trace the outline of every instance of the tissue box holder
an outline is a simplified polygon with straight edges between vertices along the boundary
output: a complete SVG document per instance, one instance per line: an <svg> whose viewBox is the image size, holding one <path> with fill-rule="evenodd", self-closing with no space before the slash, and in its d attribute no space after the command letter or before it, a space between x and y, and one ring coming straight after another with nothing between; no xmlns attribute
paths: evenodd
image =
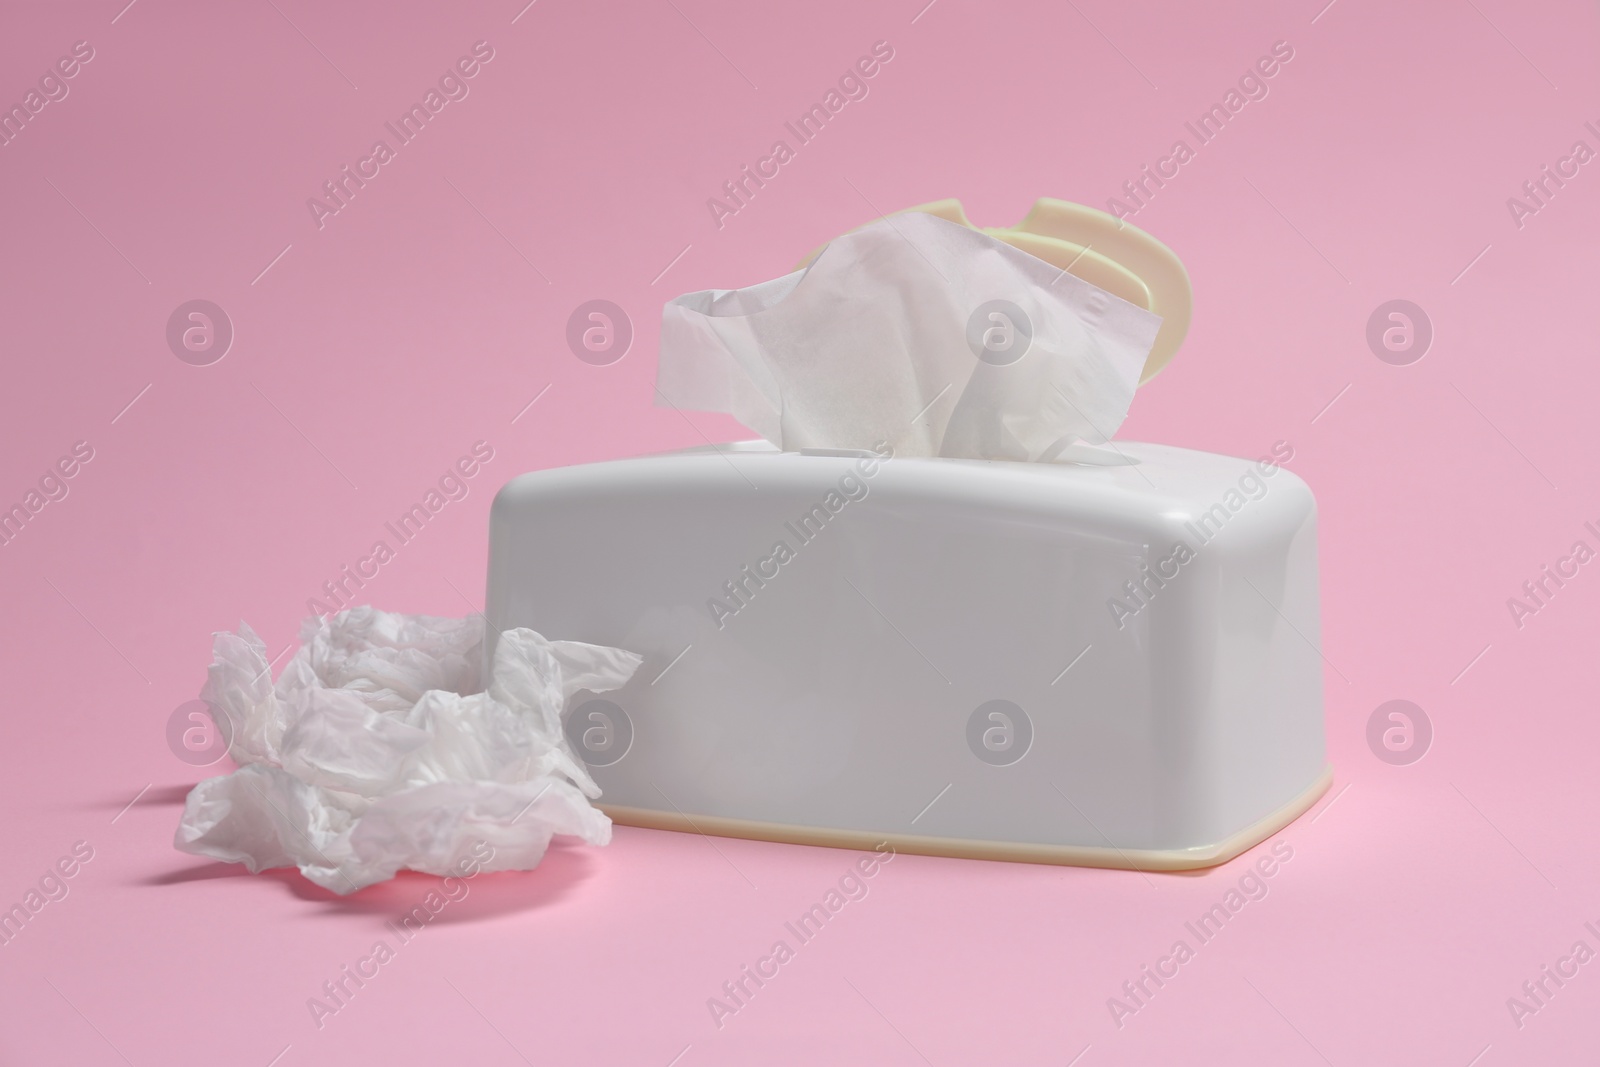
<svg viewBox="0 0 1600 1067"><path fill-rule="evenodd" d="M1314 497L1301 479L1279 466L1163 446L1117 442L1124 464L1033 464L778 451L766 444L742 444L528 473L509 482L493 502L486 615L492 632L513 626L641 652L645 662L625 689L570 701L566 733L603 790L601 806L617 823L776 841L952 856L1155 870L1193 869L1224 862L1276 832L1312 805L1332 781L1324 746Z"/></svg>

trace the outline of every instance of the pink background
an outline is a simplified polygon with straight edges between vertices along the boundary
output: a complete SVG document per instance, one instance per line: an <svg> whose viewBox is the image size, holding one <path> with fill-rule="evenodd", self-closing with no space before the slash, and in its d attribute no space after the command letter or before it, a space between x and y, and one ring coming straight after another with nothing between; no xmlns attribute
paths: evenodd
<svg viewBox="0 0 1600 1067"><path fill-rule="evenodd" d="M10 4L0 27L0 103L16 102L79 39L96 56L0 155L0 316L4 361L0 502L9 507L80 439L95 456L1 554L0 901L9 906L80 839L94 860L0 954L0 1062L22 1064L484 1063L986 1063L1561 1064L1594 1062L1600 963L1589 964L1519 1029L1505 1002L1600 922L1593 636L1600 565L1588 566L1519 630L1505 602L1600 519L1593 428L1594 279L1600 164L1590 164L1519 229L1505 203L1598 120L1595 5L1474 3L975 4L970 0L756 5L719 0L476 2L445 13L274 0L236 5L106 0L89 5ZM413 874L343 901L283 872L257 877L173 851L182 795L201 775L168 752L166 718L200 689L212 631L251 621L275 653L291 642L308 600L479 438L497 450L486 471L364 590L389 609L459 615L481 606L487 506L497 485L521 471L747 436L732 420L651 406L659 305L688 290L746 285L782 273L813 246L884 211L957 195L980 224L1011 224L1042 194L1101 206L1281 39L1295 57L1135 218L1185 259L1197 294L1192 332L1174 364L1140 394L1121 436L1254 457L1281 439L1320 498L1329 751L1338 775L1328 799L1277 837L1295 850L1270 887L1119 1029L1105 1003L1235 883L1249 859L1190 877L899 857L722 1030L705 1004L847 870L853 853L621 829L609 849L558 848L537 872L485 876L319 1030L305 1003L438 882ZM305 203L480 39L496 55L422 134L319 231ZM719 230L705 203L881 39L895 51L869 89ZM620 303L638 331L627 358L604 368L579 362L563 341L571 310L595 297ZM1394 297L1416 301L1433 320L1433 348L1409 367L1379 362L1363 336L1372 310ZM1381 763L1364 739L1372 709L1397 697L1418 702L1436 730L1428 755L1408 767ZM220 363L188 366L165 345L167 316L193 297L221 304L237 334Z"/></svg>

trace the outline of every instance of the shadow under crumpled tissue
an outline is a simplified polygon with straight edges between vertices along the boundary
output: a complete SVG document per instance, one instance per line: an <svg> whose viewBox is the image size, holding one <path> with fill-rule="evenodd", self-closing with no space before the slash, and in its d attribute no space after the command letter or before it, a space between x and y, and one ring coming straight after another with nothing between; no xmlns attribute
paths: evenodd
<svg viewBox="0 0 1600 1067"><path fill-rule="evenodd" d="M277 868L252 875L243 865L212 862L145 879L141 884L156 887L239 878L275 881L299 899L322 906L323 913L344 915L361 914L397 921L424 904L432 893L435 905L426 926L486 920L541 908L559 901L594 874L596 862L591 845L553 840L539 866L533 870L486 873L456 880L448 891L442 877L404 870L391 879L343 897L310 882L295 868Z"/></svg>
<svg viewBox="0 0 1600 1067"><path fill-rule="evenodd" d="M83 805L87 809L120 812L151 806L183 806L188 794L195 786L190 784L148 787L141 792L137 786L129 786L125 791ZM130 797L135 798L130 804Z"/></svg>

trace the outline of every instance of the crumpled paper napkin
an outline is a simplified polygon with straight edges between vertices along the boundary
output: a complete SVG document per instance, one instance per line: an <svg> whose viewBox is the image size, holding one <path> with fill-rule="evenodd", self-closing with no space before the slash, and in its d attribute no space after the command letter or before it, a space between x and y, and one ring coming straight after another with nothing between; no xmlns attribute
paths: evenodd
<svg viewBox="0 0 1600 1067"><path fill-rule="evenodd" d="M600 846L610 842L611 821L588 802L601 792L562 736L561 712L574 692L616 690L632 676L642 657L624 650L569 641L551 641L527 628L506 629L499 637L487 686L481 678L483 620L407 615L360 607L303 623L300 647L274 684L264 643L247 625L214 636L214 658L202 696L231 738L230 753L241 769L197 784L189 795L174 843L179 850L261 870L296 865L310 881L343 895L392 877L402 868L443 875L455 872L480 841L492 846L493 858L481 870L531 869L540 862L553 834L568 834Z"/></svg>

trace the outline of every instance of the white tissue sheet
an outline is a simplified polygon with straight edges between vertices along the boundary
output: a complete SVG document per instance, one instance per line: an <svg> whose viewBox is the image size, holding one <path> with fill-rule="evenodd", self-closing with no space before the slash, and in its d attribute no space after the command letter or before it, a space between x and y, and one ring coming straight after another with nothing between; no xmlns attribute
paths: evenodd
<svg viewBox="0 0 1600 1067"><path fill-rule="evenodd" d="M869 449L887 440L896 455L1049 462L1075 441L1107 442L1124 420L1161 321L1159 317L982 232L917 211L886 218L833 241L808 268L746 289L693 292L665 305L658 372L658 404L729 413L782 449ZM972 338L993 323L987 305L1000 299L1023 311L1033 336L1020 357L1011 362L980 358Z"/></svg>
<svg viewBox="0 0 1600 1067"><path fill-rule="evenodd" d="M454 872L482 841L494 849L483 870L531 869L539 863L553 834L573 835L598 846L610 842L611 821L588 802L601 792L562 736L561 712L578 689L601 692L623 686L642 659L624 650L567 641L550 641L530 629L506 629L499 638L487 687L480 678L484 621L400 615L362 607L303 623L300 648L273 684L262 640L247 626L214 637L214 660L201 696L232 732L230 753L241 769L200 783L190 792L175 841L178 849L259 870L294 865L316 884L343 895L391 877L402 868L443 875Z"/></svg>

